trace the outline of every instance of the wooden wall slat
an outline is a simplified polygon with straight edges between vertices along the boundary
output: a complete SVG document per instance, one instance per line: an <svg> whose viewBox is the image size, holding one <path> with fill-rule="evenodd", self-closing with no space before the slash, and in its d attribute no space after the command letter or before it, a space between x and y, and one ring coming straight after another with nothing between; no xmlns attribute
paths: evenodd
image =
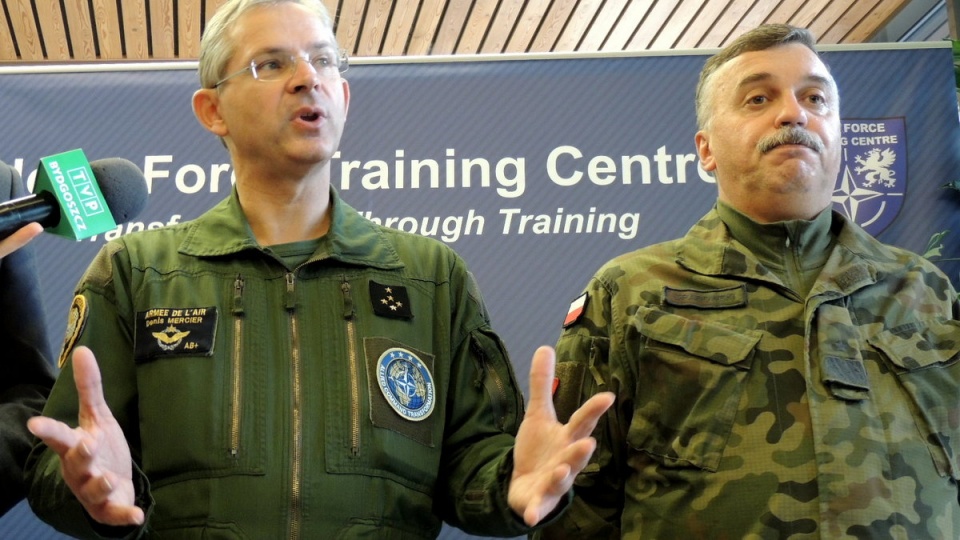
<svg viewBox="0 0 960 540"><path fill-rule="evenodd" d="M592 51L600 50L610 34L616 26L619 19L628 4L627 0L608 0L594 13L593 20L582 39L579 49Z"/></svg>
<svg viewBox="0 0 960 540"><path fill-rule="evenodd" d="M665 50L675 48L677 43L688 27L692 24L703 5L703 1L691 0L682 0L676 7L657 37L650 45L649 49L658 50Z"/></svg>
<svg viewBox="0 0 960 540"><path fill-rule="evenodd" d="M637 31L634 35L627 47L628 50L649 50L653 41L661 31L664 24L669 19L679 2L679 0L657 0L654 4Z"/></svg>
<svg viewBox="0 0 960 540"><path fill-rule="evenodd" d="M751 8L741 19L737 25L733 29L730 38L731 40L754 28L766 22L772 14L777 4L773 2L757 1Z"/></svg>
<svg viewBox="0 0 960 540"><path fill-rule="evenodd" d="M475 54L479 52L486 34L491 25L493 18L499 7L499 0L475 0L460 31L459 40L455 49L456 54Z"/></svg>
<svg viewBox="0 0 960 540"><path fill-rule="evenodd" d="M875 7L879 0L860 0L850 6L844 14L838 18L830 28L824 32L816 34L819 42L833 44L840 43L859 22Z"/></svg>
<svg viewBox="0 0 960 540"><path fill-rule="evenodd" d="M570 16L562 33L556 43L553 50L558 51L567 52L579 50L578 46L588 30L594 15L603 3L603 0L583 0L577 4L575 11Z"/></svg>
<svg viewBox="0 0 960 540"><path fill-rule="evenodd" d="M392 0L367 0L366 16L357 49L357 56L379 56L381 53L381 49L387 29L387 25L390 19Z"/></svg>
<svg viewBox="0 0 960 540"><path fill-rule="evenodd" d="M611 31L608 36L602 50L609 51L615 51L628 50L629 42L632 38L639 30L640 23L643 21L652 6L651 0L643 1L630 1L623 13L621 19Z"/></svg>
<svg viewBox="0 0 960 540"><path fill-rule="evenodd" d="M728 7L729 3L727 0L710 0L703 5L700 11L685 32L682 34L677 42L676 47L682 49L693 49L703 47L708 47L708 45L703 45L704 39L712 30Z"/></svg>
<svg viewBox="0 0 960 540"><path fill-rule="evenodd" d="M14 39L9 30L8 21L5 13L0 9L0 62L13 62L18 60Z"/></svg>
<svg viewBox="0 0 960 540"><path fill-rule="evenodd" d="M126 53L126 59L135 60L149 59L148 28L145 0L132 0L122 3L123 36Z"/></svg>
<svg viewBox="0 0 960 540"><path fill-rule="evenodd" d="M909 0L881 0L859 24L854 27L844 40L843 43L861 43L868 42L878 31L878 29L884 27L906 4Z"/></svg>
<svg viewBox="0 0 960 540"><path fill-rule="evenodd" d="M150 0L150 42L152 46L152 58L156 59L169 60L175 59L175 41L174 28L175 30L173 7L173 0Z"/></svg>
<svg viewBox="0 0 960 540"><path fill-rule="evenodd" d="M71 59L70 48L68 41L63 15L59 2L43 1L35 3L46 52L46 59L53 61L67 61Z"/></svg>
<svg viewBox="0 0 960 540"><path fill-rule="evenodd" d="M93 0L93 13L100 50L100 60L118 60L124 58L122 42L123 38L120 34L119 17L115 1L107 0Z"/></svg>
<svg viewBox="0 0 960 540"><path fill-rule="evenodd" d="M793 15L789 20L790 24L808 29L820 12L828 7L832 0L807 0Z"/></svg>
<svg viewBox="0 0 960 540"><path fill-rule="evenodd" d="M336 39L340 47L344 48L353 55L357 55L357 47L358 47L365 4L365 0L343 0L337 18Z"/></svg>
<svg viewBox="0 0 960 540"><path fill-rule="evenodd" d="M755 2L740 1L738 2L731 2L715 24L708 32L701 41L700 47L715 48L721 47L731 39L731 34L740 21L752 7Z"/></svg>
<svg viewBox="0 0 960 540"><path fill-rule="evenodd" d="M770 15L766 22L771 23L789 23L795 13L803 7L805 0L781 0L780 2Z"/></svg>
<svg viewBox="0 0 960 540"><path fill-rule="evenodd" d="M92 61L97 59L94 29L91 22L91 16L88 3L84 0L65 0L64 4L69 36L73 51L73 59L80 61Z"/></svg>
<svg viewBox="0 0 960 540"><path fill-rule="evenodd" d="M507 43L512 34L519 25L522 14L523 3L512 0L505 0L500 3L500 6L489 30L482 44L480 53L498 54L504 52L507 47Z"/></svg>
<svg viewBox="0 0 960 540"><path fill-rule="evenodd" d="M571 17L577 4L577 0L557 0L551 3L544 20L532 42L530 49L533 51L552 51L557 50L555 45L559 40L560 36Z"/></svg>
<svg viewBox="0 0 960 540"><path fill-rule="evenodd" d="M25 0L8 1L9 14L13 28L13 34L19 47L21 59L27 61L40 61L44 59L40 35L33 16L33 10L30 1Z"/></svg>
<svg viewBox="0 0 960 540"><path fill-rule="evenodd" d="M441 22L433 45L431 54L454 54L458 40L464 27L465 22L469 14L472 2L469 0L448 0L446 3L446 11Z"/></svg>
<svg viewBox="0 0 960 540"><path fill-rule="evenodd" d="M202 35L203 21L201 21L201 5L199 1L188 1L180 0L176 15L178 23L178 30L176 38L177 42L179 58L186 59L198 59L200 42Z"/></svg>
<svg viewBox="0 0 960 540"><path fill-rule="evenodd" d="M505 52L514 53L518 53L527 52L531 47L539 27L541 23L544 19L551 3L550 0L529 0L526 4L517 25L514 29L509 41L504 50Z"/></svg>
<svg viewBox="0 0 960 540"><path fill-rule="evenodd" d="M444 0L424 0L409 43L406 54L411 55L428 55L432 53L434 37L439 28L440 20L446 1Z"/></svg>
<svg viewBox="0 0 960 540"><path fill-rule="evenodd" d="M411 1L396 2L391 20L383 46L381 54L385 56L403 56L406 52L407 44L414 32L414 27L418 10L421 4L421 1Z"/></svg>

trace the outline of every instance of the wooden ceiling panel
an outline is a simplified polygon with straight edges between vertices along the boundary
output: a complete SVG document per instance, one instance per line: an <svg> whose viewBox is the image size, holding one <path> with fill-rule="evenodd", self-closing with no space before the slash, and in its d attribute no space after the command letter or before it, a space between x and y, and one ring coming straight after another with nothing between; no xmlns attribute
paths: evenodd
<svg viewBox="0 0 960 540"><path fill-rule="evenodd" d="M523 6L522 2L511 1L507 0L501 2L494 20L483 41L480 52L486 54L497 54L505 52L509 40L520 19Z"/></svg>
<svg viewBox="0 0 960 540"><path fill-rule="evenodd" d="M357 51L356 56L379 56L387 32L387 28L391 15L391 6L395 3L390 0L372 0L367 2L366 14Z"/></svg>
<svg viewBox="0 0 960 540"><path fill-rule="evenodd" d="M89 6L87 0L67 0L63 2L72 50L72 59L80 61L93 61L97 59L97 50L96 39Z"/></svg>
<svg viewBox="0 0 960 540"><path fill-rule="evenodd" d="M16 47L19 52L20 57L27 61L40 61L44 60L43 46L33 13L31 2L27 0L16 0L7 3L11 4L8 11L12 32Z"/></svg>
<svg viewBox="0 0 960 540"><path fill-rule="evenodd" d="M550 0L529 0L525 5L523 11L517 24L504 51L510 53L522 53L527 52L532 45L551 4Z"/></svg>
<svg viewBox="0 0 960 540"><path fill-rule="evenodd" d="M402 0L322 0L332 13L338 42L353 57L428 55L664 50L720 47L749 28L765 22L785 22L810 28L822 44L867 42L876 35L912 0ZM204 24L226 0L3 0L0 21L0 63L28 64L101 61L196 60Z"/></svg>
<svg viewBox="0 0 960 540"><path fill-rule="evenodd" d="M61 6L58 2L36 3L36 14L43 38L45 57L53 61L63 61L70 60L70 46L68 42Z"/></svg>
<svg viewBox="0 0 960 540"><path fill-rule="evenodd" d="M498 9L500 2L496 0L473 0L467 10L468 16L460 23L459 19L451 20L452 24L446 28L447 33L454 31L458 25L462 25L454 50L458 54L476 54L480 52L480 48L491 26L494 16Z"/></svg>
<svg viewBox="0 0 960 540"><path fill-rule="evenodd" d="M603 6L604 0L583 0L577 3L574 11L566 22L563 31L553 49L554 51L567 52L580 50L579 45L589 30L593 22L599 8Z"/></svg>

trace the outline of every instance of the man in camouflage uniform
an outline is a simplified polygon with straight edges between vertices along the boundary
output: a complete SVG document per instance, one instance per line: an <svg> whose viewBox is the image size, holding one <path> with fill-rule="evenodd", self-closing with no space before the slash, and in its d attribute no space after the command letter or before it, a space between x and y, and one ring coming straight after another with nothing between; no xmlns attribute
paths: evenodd
<svg viewBox="0 0 960 540"><path fill-rule="evenodd" d="M575 482L575 502L561 520L538 535L543 538L691 539L696 538L960 538L957 480L960 475L960 411L958 394L960 335L956 294L947 278L924 258L880 243L829 207L840 164L839 98L834 79L817 54L809 31L771 24L747 33L705 63L697 91L697 148L703 167L717 176L718 202L684 237L615 258L598 271L568 317L557 348L559 382L555 392L558 414L599 391L614 391L617 402L597 427L598 450Z"/></svg>

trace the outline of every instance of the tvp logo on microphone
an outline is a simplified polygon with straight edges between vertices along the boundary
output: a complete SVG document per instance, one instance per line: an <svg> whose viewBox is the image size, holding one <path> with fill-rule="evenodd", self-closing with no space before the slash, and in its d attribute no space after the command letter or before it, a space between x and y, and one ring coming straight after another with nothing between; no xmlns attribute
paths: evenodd
<svg viewBox="0 0 960 540"><path fill-rule="evenodd" d="M41 158L36 181L35 193L46 192L56 198L60 212L60 221L55 227L47 228L48 232L77 240L106 232L115 228L116 224L100 190L87 158L80 148L66 152Z"/></svg>

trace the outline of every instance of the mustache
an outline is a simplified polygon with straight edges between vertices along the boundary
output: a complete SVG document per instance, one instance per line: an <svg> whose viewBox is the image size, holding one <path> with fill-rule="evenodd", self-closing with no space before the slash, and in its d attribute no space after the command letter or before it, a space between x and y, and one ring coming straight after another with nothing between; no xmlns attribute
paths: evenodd
<svg viewBox="0 0 960 540"><path fill-rule="evenodd" d="M819 136L804 129L796 126L784 126L778 130L775 134L762 138L757 145L760 152L764 154L772 150L778 146L786 144L794 144L806 146L819 153L823 152L824 144Z"/></svg>

